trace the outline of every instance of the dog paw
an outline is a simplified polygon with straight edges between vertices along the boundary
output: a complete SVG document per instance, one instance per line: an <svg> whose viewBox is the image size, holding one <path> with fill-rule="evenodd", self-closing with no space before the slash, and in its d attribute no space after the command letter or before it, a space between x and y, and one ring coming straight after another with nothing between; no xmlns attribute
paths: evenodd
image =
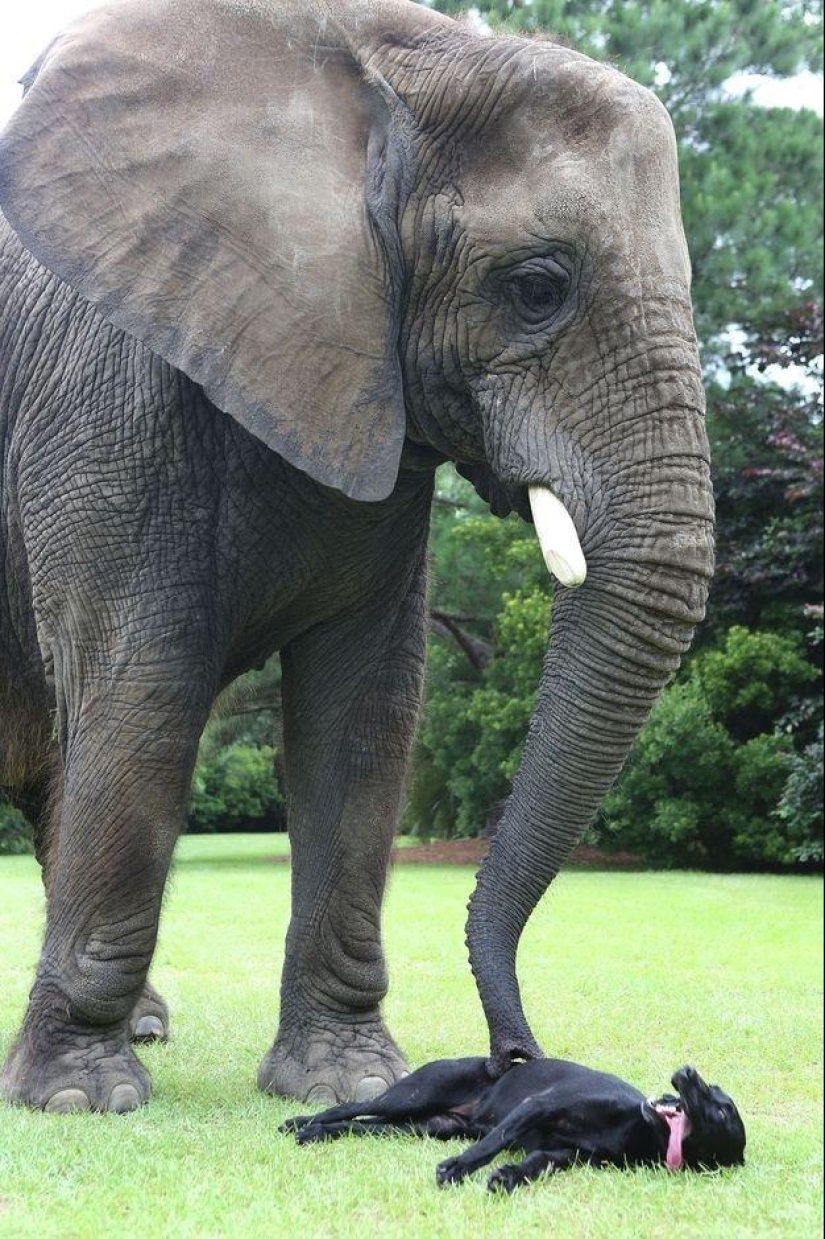
<svg viewBox="0 0 825 1239"><path fill-rule="evenodd" d="M488 1190L495 1193L511 1193L520 1185L521 1178L517 1165L508 1164L498 1168L489 1176L487 1184Z"/></svg>
<svg viewBox="0 0 825 1239"><path fill-rule="evenodd" d="M321 1142L332 1137L322 1123L309 1123L300 1128L295 1134L295 1139L298 1144L302 1145Z"/></svg>
<svg viewBox="0 0 825 1239"><path fill-rule="evenodd" d="M438 1165L436 1171L436 1179L438 1186L443 1187L449 1186L461 1183L465 1176L465 1171L461 1163L460 1157L453 1157L445 1160Z"/></svg>
<svg viewBox="0 0 825 1239"><path fill-rule="evenodd" d="M298 1115L286 1119L278 1128L279 1134L294 1134L314 1121L315 1116L311 1115Z"/></svg>

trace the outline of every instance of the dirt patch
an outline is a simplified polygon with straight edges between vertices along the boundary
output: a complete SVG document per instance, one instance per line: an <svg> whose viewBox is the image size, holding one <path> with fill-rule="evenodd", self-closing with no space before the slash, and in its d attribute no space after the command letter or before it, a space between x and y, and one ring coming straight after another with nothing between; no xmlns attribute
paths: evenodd
<svg viewBox="0 0 825 1239"><path fill-rule="evenodd" d="M490 844L489 839L468 838L470 839L442 840L416 846L397 847L393 849L391 861L395 864L453 864L478 865L486 854Z"/></svg>
<svg viewBox="0 0 825 1239"><path fill-rule="evenodd" d="M442 840L416 846L395 847L392 852L392 864L469 865L478 867L489 849L491 839L471 838L470 839ZM644 868L643 862L637 857L627 852L611 852L587 846L581 846L575 850L564 866L584 866L596 868L629 869ZM274 855L270 858L273 863L289 863L290 857L288 853Z"/></svg>
<svg viewBox="0 0 825 1239"><path fill-rule="evenodd" d="M393 849L392 858L393 864L448 864L479 865L488 851L491 840L477 838L437 841L422 845ZM626 852L610 852L592 847L582 846L575 850L565 867L572 865L612 868L640 868L641 864L639 858Z"/></svg>

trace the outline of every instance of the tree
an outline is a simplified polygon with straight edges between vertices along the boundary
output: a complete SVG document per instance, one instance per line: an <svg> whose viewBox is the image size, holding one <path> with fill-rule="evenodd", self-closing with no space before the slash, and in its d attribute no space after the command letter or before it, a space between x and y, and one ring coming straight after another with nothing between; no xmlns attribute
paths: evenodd
<svg viewBox="0 0 825 1239"><path fill-rule="evenodd" d="M405 829L423 836L477 835L484 828L496 803L505 796L521 752L546 645L552 589L532 528L514 515L504 520L492 518L470 484L445 465L439 472L431 535L431 615L450 614L460 623L460 636L439 624L431 625L424 715L415 755ZM482 646L483 658L472 656Z"/></svg>
<svg viewBox="0 0 825 1239"><path fill-rule="evenodd" d="M729 385L711 387L711 428L717 503L717 572L713 587L710 630L716 633L732 622L808 632L822 615L823 585L823 457L820 391L823 344L822 304L809 302L788 313L776 313L752 329L738 353L728 357ZM770 367L780 376L794 366L800 381L795 385L762 381Z"/></svg>

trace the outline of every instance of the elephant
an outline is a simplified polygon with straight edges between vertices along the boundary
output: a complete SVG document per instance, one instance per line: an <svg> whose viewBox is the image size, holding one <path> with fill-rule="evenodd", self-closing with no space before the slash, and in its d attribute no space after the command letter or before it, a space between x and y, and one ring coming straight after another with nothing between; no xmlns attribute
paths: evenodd
<svg viewBox="0 0 825 1239"><path fill-rule="evenodd" d="M469 905L467 947L489 1032L491 1075L543 1054L522 1007L514 957L525 922L592 819L704 613L713 563L713 499L673 125L658 98L614 69L547 40L486 34L406 0L123 0L97 9L60 33L25 77L23 99L0 138L0 697L3 713L0 783L31 818L46 891L46 933L26 1014L1 1073L5 1099L49 1111L128 1111L150 1098L150 1080L132 1042L167 1033L166 1005L147 981L168 869L183 824L200 734L217 695L235 678L280 651L293 889L276 1037L258 1072L262 1090L316 1102L368 1098L405 1074L406 1062L380 1015L387 984L380 924L383 891L422 694L426 616L426 546L436 467L452 460L495 512L530 519L557 586L547 652L519 772Z"/></svg>

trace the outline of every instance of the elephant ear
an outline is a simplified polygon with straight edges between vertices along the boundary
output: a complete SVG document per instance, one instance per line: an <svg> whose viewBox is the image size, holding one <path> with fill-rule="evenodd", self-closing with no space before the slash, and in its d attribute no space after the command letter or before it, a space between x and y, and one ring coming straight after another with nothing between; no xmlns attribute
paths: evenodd
<svg viewBox="0 0 825 1239"><path fill-rule="evenodd" d="M26 81L27 91L0 141L0 201L7 219L34 256L121 327L198 383L216 405L312 478L359 500L381 500L394 488L405 429L388 250L376 211L380 209L390 111L367 82L341 36L322 29L317 3L226 4L216 0L130 0L89 14L54 41Z"/></svg>

